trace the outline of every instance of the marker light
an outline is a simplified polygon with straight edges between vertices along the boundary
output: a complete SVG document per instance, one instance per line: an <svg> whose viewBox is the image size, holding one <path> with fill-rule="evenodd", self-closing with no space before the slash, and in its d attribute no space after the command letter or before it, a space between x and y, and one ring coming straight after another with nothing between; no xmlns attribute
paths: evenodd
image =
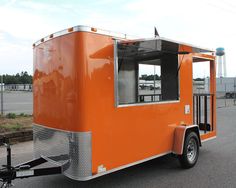
<svg viewBox="0 0 236 188"><path fill-rule="evenodd" d="M91 30L91 31L96 32L97 32L97 28L92 27Z"/></svg>
<svg viewBox="0 0 236 188"><path fill-rule="evenodd" d="M68 27L68 32L72 32L73 31L73 27L69 28Z"/></svg>

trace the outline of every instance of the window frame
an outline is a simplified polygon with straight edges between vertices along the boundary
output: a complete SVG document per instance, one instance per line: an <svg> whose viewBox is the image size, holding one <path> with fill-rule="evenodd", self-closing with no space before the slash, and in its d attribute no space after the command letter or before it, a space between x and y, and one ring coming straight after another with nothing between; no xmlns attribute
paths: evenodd
<svg viewBox="0 0 236 188"><path fill-rule="evenodd" d="M159 101L149 102L144 102L128 104L119 104L119 99L118 76L118 51L117 47L120 40L121 41L123 40L114 39L114 91L115 107L119 108L120 107L126 107L139 106L152 105L165 104L169 104L174 103L172 104L179 103L180 101L180 75L178 72L178 99L176 100ZM145 41L154 40L156 39L145 39ZM179 54L178 57L178 67L180 66L179 63ZM180 71L179 69L178 71Z"/></svg>

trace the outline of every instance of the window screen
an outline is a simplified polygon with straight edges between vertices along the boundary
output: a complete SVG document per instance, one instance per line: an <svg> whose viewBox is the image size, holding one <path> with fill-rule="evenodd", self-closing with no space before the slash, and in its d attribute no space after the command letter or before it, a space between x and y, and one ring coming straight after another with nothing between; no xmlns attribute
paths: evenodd
<svg viewBox="0 0 236 188"><path fill-rule="evenodd" d="M146 103L163 101L167 101L178 100L179 96L178 83L178 55L175 53L171 53L166 50L164 50L160 40L147 40L149 41L127 42L121 42L117 44L118 58L117 74L118 84L118 104L125 104Z"/></svg>

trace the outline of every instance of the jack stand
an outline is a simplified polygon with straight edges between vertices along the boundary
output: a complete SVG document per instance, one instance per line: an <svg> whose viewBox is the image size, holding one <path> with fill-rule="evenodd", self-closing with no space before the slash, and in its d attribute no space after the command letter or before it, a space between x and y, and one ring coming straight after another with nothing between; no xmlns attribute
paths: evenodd
<svg viewBox="0 0 236 188"><path fill-rule="evenodd" d="M6 168L6 171L10 173L12 171L13 167L11 165L11 149L9 141L10 140L5 137L3 137L3 141L2 141L7 150L7 165L3 165L4 168ZM12 183L12 180L10 179L4 180L3 178L3 183L1 187L2 188L8 188L14 186Z"/></svg>
<svg viewBox="0 0 236 188"><path fill-rule="evenodd" d="M62 167L63 166L59 166L44 168L33 168L48 162L47 160L41 157L15 166L13 167L11 161L12 163L11 156L11 148L9 142L9 140L4 137L4 138L0 140L0 143L4 144L7 150L7 165L3 165L2 167L3 167L0 171L0 182L2 182L2 184L0 188L8 188L14 186L12 183L13 180L18 179L28 178L32 177L41 176L51 175L60 174L62 173ZM65 169L69 167L70 163L68 161L63 167ZM65 158L68 159L68 155L61 155Z"/></svg>

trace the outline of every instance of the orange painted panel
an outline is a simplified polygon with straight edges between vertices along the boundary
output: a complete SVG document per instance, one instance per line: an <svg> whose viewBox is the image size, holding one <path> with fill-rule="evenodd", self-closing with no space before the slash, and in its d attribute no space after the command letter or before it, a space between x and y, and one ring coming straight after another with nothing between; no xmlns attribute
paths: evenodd
<svg viewBox="0 0 236 188"><path fill-rule="evenodd" d="M213 132L210 132L206 134L204 134L200 136L202 141L210 139L216 137L216 131L211 131Z"/></svg>
<svg viewBox="0 0 236 188"><path fill-rule="evenodd" d="M179 65L181 64L179 75L180 101L173 103L153 104L128 107L115 107L114 74L114 41L112 37L93 33L79 32L74 32L45 42L34 48L34 123L50 127L68 131L92 131L92 170L94 174L97 173L97 167L102 164L107 170L150 157L165 152L171 151L173 146L173 140L175 127L183 123L188 125L192 124L192 95L192 58L191 54L179 55ZM184 114L184 109L185 105L191 105L191 114Z"/></svg>

